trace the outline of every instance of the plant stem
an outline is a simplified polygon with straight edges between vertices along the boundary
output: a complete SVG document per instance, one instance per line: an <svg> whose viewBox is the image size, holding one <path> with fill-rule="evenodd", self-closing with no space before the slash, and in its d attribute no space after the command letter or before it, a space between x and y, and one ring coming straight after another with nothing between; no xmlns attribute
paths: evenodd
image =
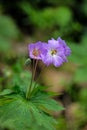
<svg viewBox="0 0 87 130"><path fill-rule="evenodd" d="M32 66L32 74L31 81L27 89L26 95L26 99L28 99L31 88L32 84L33 77L34 67L34 59L32 62L33 66L32 64L33 68Z"/></svg>
<svg viewBox="0 0 87 130"><path fill-rule="evenodd" d="M38 81L43 71L46 67L47 66L43 66L43 67L40 73L39 74L38 78L36 80L33 88L32 93L34 93L34 89L36 88Z"/></svg>
<svg viewBox="0 0 87 130"><path fill-rule="evenodd" d="M29 99L31 94L32 87L32 83L34 79L36 71L36 67L37 67L38 60L36 60L35 67L34 69L34 59L33 61L32 74L32 76L31 81L26 93L26 98Z"/></svg>
<svg viewBox="0 0 87 130"><path fill-rule="evenodd" d="M38 80L39 80L41 75L43 71L46 67L47 66L44 66L39 74L39 75L35 82L34 87L37 85Z"/></svg>

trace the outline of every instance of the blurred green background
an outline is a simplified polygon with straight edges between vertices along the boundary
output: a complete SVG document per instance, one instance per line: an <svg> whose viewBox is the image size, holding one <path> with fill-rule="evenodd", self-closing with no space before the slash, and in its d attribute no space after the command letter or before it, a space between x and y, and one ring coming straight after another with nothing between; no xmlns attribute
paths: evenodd
<svg viewBox="0 0 87 130"><path fill-rule="evenodd" d="M58 92L59 96L54 98L57 100L65 107L65 111L58 113L54 113L55 118L58 120L57 130L87 130L87 0L63 0L65 1L59 0L0 0L0 91L6 88L11 88L15 83L21 86L22 82L20 81L26 82L29 74L29 70L27 66L27 69L24 64L26 59L28 58L28 54L27 47L28 43L39 41L39 40L48 42L46 40L53 38L57 39L59 36L63 39L65 39L66 43L71 47L72 53L69 58L69 62L64 64L62 67L56 68L51 66L47 69L43 71L41 78L41 83L52 87L48 87L50 91ZM39 63L37 71L37 76L39 71L42 67L42 63Z"/></svg>

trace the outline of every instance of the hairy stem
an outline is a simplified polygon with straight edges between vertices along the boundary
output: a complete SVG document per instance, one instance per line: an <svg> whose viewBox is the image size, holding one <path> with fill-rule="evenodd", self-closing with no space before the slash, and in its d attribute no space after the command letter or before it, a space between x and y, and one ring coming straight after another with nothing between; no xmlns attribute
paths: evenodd
<svg viewBox="0 0 87 130"><path fill-rule="evenodd" d="M32 76L31 81L26 93L26 98L29 99L31 95L32 87L32 83L33 83L36 71L36 67L37 67L38 60L36 60L35 67L34 69L34 59L33 61L32 74Z"/></svg>
<svg viewBox="0 0 87 130"><path fill-rule="evenodd" d="M43 71L46 67L47 66L43 66L43 67L40 73L39 74L39 75L36 80L33 88L32 93L34 93L34 91L38 83L38 79L39 80L41 75Z"/></svg>

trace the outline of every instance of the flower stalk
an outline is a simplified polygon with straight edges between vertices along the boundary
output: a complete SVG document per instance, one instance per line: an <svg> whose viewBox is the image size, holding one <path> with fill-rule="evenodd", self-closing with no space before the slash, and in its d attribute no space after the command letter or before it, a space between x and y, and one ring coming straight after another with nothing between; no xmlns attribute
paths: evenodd
<svg viewBox="0 0 87 130"><path fill-rule="evenodd" d="M31 91L32 92L34 88L32 88L32 84L34 80L36 71L37 66L38 62L38 60L36 60L35 67L34 66L34 61L33 59L33 63L32 74L31 81L27 90L26 94L26 98L29 99L31 95Z"/></svg>

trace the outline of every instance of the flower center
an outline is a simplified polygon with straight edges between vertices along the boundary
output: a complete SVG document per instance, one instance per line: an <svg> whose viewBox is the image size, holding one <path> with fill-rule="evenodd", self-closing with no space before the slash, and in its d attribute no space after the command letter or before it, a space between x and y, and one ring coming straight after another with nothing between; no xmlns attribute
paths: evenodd
<svg viewBox="0 0 87 130"><path fill-rule="evenodd" d="M56 55L57 51L58 50L53 49L52 51L51 49L51 55Z"/></svg>
<svg viewBox="0 0 87 130"><path fill-rule="evenodd" d="M32 53L35 57L39 57L37 56L40 55L40 50L36 49L34 49Z"/></svg>

